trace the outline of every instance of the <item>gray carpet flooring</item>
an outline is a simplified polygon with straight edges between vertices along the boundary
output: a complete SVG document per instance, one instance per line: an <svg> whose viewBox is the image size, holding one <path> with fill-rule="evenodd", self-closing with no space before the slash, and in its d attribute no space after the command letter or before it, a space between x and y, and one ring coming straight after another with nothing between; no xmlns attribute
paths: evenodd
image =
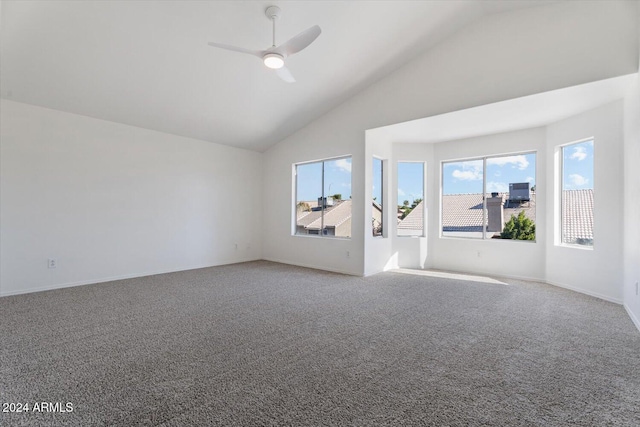
<svg viewBox="0 0 640 427"><path fill-rule="evenodd" d="M364 279L261 261L16 296L0 298L0 401L5 402L71 402L74 412L0 413L0 425L157 426L309 426L488 425L511 426L563 426L640 425L640 336L621 306L544 284L507 280L508 285L388 272Z"/></svg>

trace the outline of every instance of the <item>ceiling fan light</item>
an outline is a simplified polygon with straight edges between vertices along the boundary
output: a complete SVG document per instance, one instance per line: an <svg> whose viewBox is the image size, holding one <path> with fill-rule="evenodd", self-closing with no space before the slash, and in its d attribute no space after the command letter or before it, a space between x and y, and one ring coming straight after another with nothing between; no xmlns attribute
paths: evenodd
<svg viewBox="0 0 640 427"><path fill-rule="evenodd" d="M272 69L278 69L283 67L284 65L284 57L281 55L274 53L270 53L265 55L264 54L263 61L265 66Z"/></svg>

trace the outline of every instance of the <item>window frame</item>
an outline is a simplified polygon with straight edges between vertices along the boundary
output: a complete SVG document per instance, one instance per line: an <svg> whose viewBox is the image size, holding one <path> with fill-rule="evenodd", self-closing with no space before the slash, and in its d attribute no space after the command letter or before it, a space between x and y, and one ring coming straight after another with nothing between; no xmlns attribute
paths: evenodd
<svg viewBox="0 0 640 427"><path fill-rule="evenodd" d="M556 184L557 192L555 199L556 207L554 244L557 246L574 249L591 251L594 250L596 240L595 235L595 188L596 174L595 161L596 145L594 136L591 136L556 146L555 152L557 156L556 168L557 174ZM563 241L564 223L563 194L564 196L564 173L565 169L564 160L564 150L569 147L585 143L590 141L593 145L593 161L592 165L593 181L593 189L594 207L592 212L594 225L592 231L594 236L591 245L583 245L575 243L568 243Z"/></svg>
<svg viewBox="0 0 640 427"><path fill-rule="evenodd" d="M325 209L323 203L321 218L321 228L315 233L297 234L298 220L297 216L298 196L298 173L297 166L309 165L318 163L322 163L321 184L322 188L321 195L322 199L329 197L325 192L325 163L345 159L349 159L352 166L353 164L353 156L350 154L332 157L324 158L317 160L298 162L292 164L292 196L293 204L292 208L291 235L295 237L308 238L325 238L332 239L351 240L353 232L350 236L337 236L327 234L324 224L324 213ZM351 170L350 175L350 186L353 187L353 173ZM353 203L351 209L351 217L353 217Z"/></svg>
<svg viewBox="0 0 640 427"><path fill-rule="evenodd" d="M377 184L380 185L380 199L379 203L381 210L381 215L380 224L381 230L379 235L373 234L372 238L386 238L385 216L384 209L384 204L385 200L384 195L385 171L385 160L377 156L372 156L372 181L374 176L375 166L376 161L380 162L380 182L373 182L373 185ZM372 185L371 192L372 203L376 202L373 195L373 187Z"/></svg>
<svg viewBox="0 0 640 427"><path fill-rule="evenodd" d="M462 158L443 160L440 161L440 198L439 221L439 238L444 239L456 239L480 241L490 241L495 240L517 242L526 242L536 244L538 240L539 231L536 224L536 240L530 240L498 239L487 238L488 215L487 212L487 160L495 158L508 157L533 154L535 157L535 185L537 188L538 164L538 149L527 150L512 152ZM450 163L472 162L474 161L482 161L482 220L481 224L482 230L482 237L462 236L452 236L444 235L443 227L444 213L444 165ZM535 207L537 216L537 193L536 196L536 203Z"/></svg>
<svg viewBox="0 0 640 427"><path fill-rule="evenodd" d="M422 192L421 197L423 205L423 215L422 234L418 235L399 235L397 224L396 227L396 237L401 238L422 238L426 237L427 214L426 203L426 190L427 168L427 162L422 160L397 160L396 163L396 202L397 200L397 192L400 187L399 173L400 169L399 164L404 163L420 164L422 167L422 180L421 184L422 188ZM397 211L397 205L396 207L396 213Z"/></svg>

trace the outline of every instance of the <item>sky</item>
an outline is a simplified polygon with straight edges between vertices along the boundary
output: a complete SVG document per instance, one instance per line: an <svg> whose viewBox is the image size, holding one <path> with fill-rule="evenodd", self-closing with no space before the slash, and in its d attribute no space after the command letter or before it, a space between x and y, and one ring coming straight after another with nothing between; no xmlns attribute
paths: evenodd
<svg viewBox="0 0 640 427"><path fill-rule="evenodd" d="M379 203L383 203L382 196L382 181L383 165L382 160L373 157L373 176L372 195L372 199Z"/></svg>
<svg viewBox="0 0 640 427"><path fill-rule="evenodd" d="M411 205L414 200L419 199L424 199L424 162L398 162L398 197L397 204L401 206L406 199Z"/></svg>
<svg viewBox="0 0 640 427"><path fill-rule="evenodd" d="M296 166L297 176L297 201L313 201L322 196L322 169L324 164L324 185L325 195L341 194L343 199L349 199L351 196L351 158L344 158L332 160L298 165Z"/></svg>
<svg viewBox="0 0 640 427"><path fill-rule="evenodd" d="M487 185L486 192L509 192L509 183L519 183L530 182L530 188L535 185L536 156L534 152L527 154L493 157L487 158L486 163ZM443 194L470 194L483 192L483 160L475 160L443 163Z"/></svg>
<svg viewBox="0 0 640 427"><path fill-rule="evenodd" d="M343 199L349 199L351 195L351 158L343 158L328 161L297 165L297 201L313 201L322 195L322 169L324 164L325 182L325 195L341 194ZM529 182L532 188L536 183L536 153L494 157L487 158L487 193L496 192L508 192L510 183ZM583 142L563 147L563 181L564 189L593 189L593 140ZM482 193L483 179L482 159L465 161L443 163L443 194ZM404 200L408 200L410 204L416 199L423 198L423 171L424 167L422 162L398 162L398 205L402 205ZM372 196L381 201L381 161L374 158Z"/></svg>
<svg viewBox="0 0 640 427"><path fill-rule="evenodd" d="M351 195L351 158L324 161L325 185L325 195L341 194L343 199L349 199ZM402 204L405 199L411 203L414 199L423 198L423 162L398 162L398 180L399 184L398 195L398 204ZM297 201L313 201L322 195L322 175L323 161L314 163L302 164L296 166L297 176ZM376 201L381 202L382 160L373 158L373 175L372 196Z"/></svg>
<svg viewBox="0 0 640 427"><path fill-rule="evenodd" d="M593 166L594 162L593 157L593 148L594 150L593 140L583 142L563 147L563 189L593 189Z"/></svg>

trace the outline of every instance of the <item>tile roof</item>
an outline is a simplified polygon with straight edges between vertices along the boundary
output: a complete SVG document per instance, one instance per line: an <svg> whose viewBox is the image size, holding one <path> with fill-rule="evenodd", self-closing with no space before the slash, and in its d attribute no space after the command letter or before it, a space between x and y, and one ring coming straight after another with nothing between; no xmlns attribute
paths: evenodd
<svg viewBox="0 0 640 427"><path fill-rule="evenodd" d="M592 242L593 238L593 189L585 190L567 190L563 191L562 204L563 217L562 232L562 241L565 243L583 243Z"/></svg>
<svg viewBox="0 0 640 427"><path fill-rule="evenodd" d="M563 191L562 207L564 213L563 218L563 243L575 243L578 239L587 240L593 239L593 189ZM467 231L482 232L482 194L465 194L443 195L442 227L444 232L462 232ZM535 222L536 218L536 194L531 192L531 201L520 205L510 205L506 202L504 210L504 220L508 221L512 215L518 215L520 211L524 211L525 215ZM508 199L508 193L498 193L506 199ZM409 219L413 211L405 219ZM402 228L400 223L397 227Z"/></svg>
<svg viewBox="0 0 640 427"><path fill-rule="evenodd" d="M482 206L482 194L478 193L476 194L465 194L443 195L442 202L442 230L446 232L462 231L467 231L482 232L482 221L483 215Z"/></svg>
<svg viewBox="0 0 640 427"><path fill-rule="evenodd" d="M423 224L424 206L422 200L416 207L412 209L410 213L402 220L398 224L398 229L419 230L423 230Z"/></svg>
<svg viewBox="0 0 640 427"><path fill-rule="evenodd" d="M324 223L325 228L331 228L339 226L351 218L352 214L351 204L352 200L334 200L334 205L329 207L325 208ZM310 211L297 211L297 218L296 222L297 226L303 226L305 229L320 230L322 226L322 210L314 210ZM381 213L381 207L377 202L373 202L372 210L374 211L373 217L374 221L374 226L380 225L379 215L375 215L375 212ZM313 202L305 202L314 207Z"/></svg>
<svg viewBox="0 0 640 427"><path fill-rule="evenodd" d="M482 232L483 205L482 194L478 193L474 194L463 194L443 195L442 220L443 231L448 232L462 232L467 231ZM535 193L531 193L531 200L522 204L505 202L504 211L504 220L508 221L512 214L516 216L523 210L526 216L535 222L536 216L535 209L536 201L536 197ZM506 200L508 199L508 193L498 193ZM492 197L488 193L487 198Z"/></svg>
<svg viewBox="0 0 640 427"><path fill-rule="evenodd" d="M563 218L563 243L574 243L580 239L585 240L593 240L593 189L586 190L567 190L563 192L562 208L564 213ZM442 223L444 232L482 232L482 194L465 194L443 195L443 201ZM342 200L325 210L325 227L336 227L351 217L351 200ZM520 211L524 211L526 216L535 222L536 218L536 194L531 192L531 201L517 205L510 204L505 201L504 214L504 220L508 221L512 215L517 216ZM409 214L406 218L398 223L398 229L423 230L424 202L420 202ZM321 211L310 212L298 212L297 225L310 229L321 229ZM500 193L504 198L508 200L508 193Z"/></svg>
<svg viewBox="0 0 640 427"><path fill-rule="evenodd" d="M325 208L324 222L324 226L330 228L338 226L350 218L351 218L351 200L334 200L334 206ZM307 229L313 229L320 230L322 226L322 210L314 210L316 211L304 212L297 212L297 226L303 226Z"/></svg>

